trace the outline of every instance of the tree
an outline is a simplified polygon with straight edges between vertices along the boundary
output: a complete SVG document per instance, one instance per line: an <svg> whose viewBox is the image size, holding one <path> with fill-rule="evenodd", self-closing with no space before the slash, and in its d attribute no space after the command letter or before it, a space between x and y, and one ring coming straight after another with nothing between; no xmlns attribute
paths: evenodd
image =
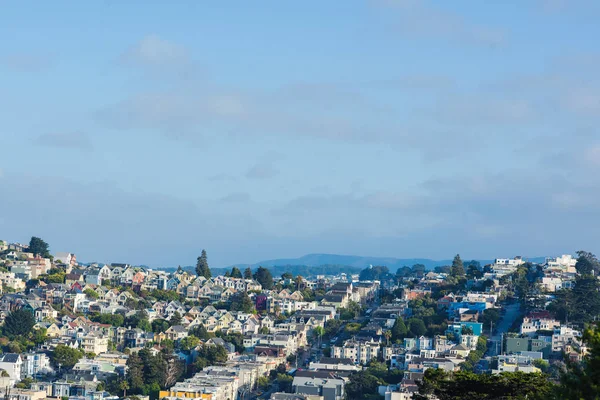
<svg viewBox="0 0 600 400"><path fill-rule="evenodd" d="M595 255L589 252L585 251L578 251L577 254L578 256L576 266L577 272L582 275L588 275L593 273L597 274L600 269L600 264Z"/></svg>
<svg viewBox="0 0 600 400"><path fill-rule="evenodd" d="M396 276L399 278L403 278L409 276L412 272L411 268L407 266L404 266L397 269Z"/></svg>
<svg viewBox="0 0 600 400"><path fill-rule="evenodd" d="M228 355L227 351L223 346L219 345L207 345L205 344L200 347L198 351L198 356L195 365L198 370L202 369L208 366L217 364L221 364L225 363L228 359Z"/></svg>
<svg viewBox="0 0 600 400"><path fill-rule="evenodd" d="M8 314L5 319L4 327L4 331L9 337L28 336L32 331L33 327L35 324L35 319L32 313L24 309L18 309Z"/></svg>
<svg viewBox="0 0 600 400"><path fill-rule="evenodd" d="M366 371L361 371L350 375L349 380L345 387L348 399L361 399L368 398L372 395L377 393L379 385L382 383L380 379Z"/></svg>
<svg viewBox="0 0 600 400"><path fill-rule="evenodd" d="M406 336L408 332L408 330L402 318L398 317L394 323L394 324L391 331L392 335L391 337L394 342L401 340L403 340Z"/></svg>
<svg viewBox="0 0 600 400"><path fill-rule="evenodd" d="M500 314L498 310L493 308L491 308L483 311L483 315L482 316L481 321L485 327L489 327L492 324L496 324L497 322L500 318ZM491 332L490 335L492 334Z"/></svg>
<svg viewBox="0 0 600 400"><path fill-rule="evenodd" d="M441 369L428 369L425 373L424 379L418 383L419 392L412 397L416 399L428 399L434 397L441 400L468 399L537 399L552 398L552 391L553 387L542 374L528 374L520 372L514 373L505 373L494 375L476 375L470 372L448 373ZM536 384L540 384L540 391L536 392Z"/></svg>
<svg viewBox="0 0 600 400"><path fill-rule="evenodd" d="M52 354L52 359L55 365L59 365L63 368L71 368L82 358L84 354L80 351L64 345L57 345Z"/></svg>
<svg viewBox="0 0 600 400"><path fill-rule="evenodd" d="M128 388L129 390L129 385L127 381L125 380L124 380L120 382L119 387L122 391L123 389L123 395L124 399L126 396L126 392Z"/></svg>
<svg viewBox="0 0 600 400"><path fill-rule="evenodd" d="M411 334L416 337L419 337L423 335L427 332L427 329L422 319L416 318L411 318L410 320L409 318L409 323L408 328Z"/></svg>
<svg viewBox="0 0 600 400"><path fill-rule="evenodd" d="M391 278L391 276L389 273L389 269L385 266L372 266L361 271L359 278L362 281L383 280Z"/></svg>
<svg viewBox="0 0 600 400"><path fill-rule="evenodd" d="M580 363L567 360L566 369L561 374L559 392L561 398L570 399L597 399L600 392L600 327L595 330L587 329L583 335L583 342L588 346L588 353Z"/></svg>
<svg viewBox="0 0 600 400"><path fill-rule="evenodd" d="M38 256L38 255L45 258L49 258L50 256L49 250L49 246L45 241L38 237L32 237L29 244L29 252L33 253L34 255Z"/></svg>
<svg viewBox="0 0 600 400"><path fill-rule="evenodd" d="M214 336L214 334L212 334L203 326L205 325L198 325L189 330L189 335L192 335L196 337L201 340L207 340Z"/></svg>
<svg viewBox="0 0 600 400"><path fill-rule="evenodd" d="M201 253L201 256L197 258L196 271L197 275L199 276L203 276L208 279L210 279L212 275L208 264L206 251L203 249Z"/></svg>
<svg viewBox="0 0 600 400"><path fill-rule="evenodd" d="M459 254L457 254L454 258L452 263L451 272L451 276L456 277L463 277L466 275L463 263L461 259Z"/></svg>
<svg viewBox="0 0 600 400"><path fill-rule="evenodd" d="M240 270L236 267L234 266L231 271L230 277L231 276L233 278L242 278L242 274Z"/></svg>
<svg viewBox="0 0 600 400"><path fill-rule="evenodd" d="M470 279L479 279L483 277L483 273L481 270L480 263L474 260L467 263L467 277Z"/></svg>
<svg viewBox="0 0 600 400"><path fill-rule="evenodd" d="M255 273L254 275L254 279L261 284L262 288L266 290L270 290L273 286L273 278L271 273L268 269L261 267L259 267Z"/></svg>
<svg viewBox="0 0 600 400"><path fill-rule="evenodd" d="M157 333L165 332L169 327L169 322L163 319L156 319L151 322L152 332Z"/></svg>
<svg viewBox="0 0 600 400"><path fill-rule="evenodd" d="M36 345L40 345L45 343L47 339L47 329L45 328L41 328L37 329L34 329L33 332L31 340Z"/></svg>
<svg viewBox="0 0 600 400"><path fill-rule="evenodd" d="M294 278L293 274L292 274L289 272L284 272L281 276L282 279L285 280L290 279L290 280Z"/></svg>
<svg viewBox="0 0 600 400"><path fill-rule="evenodd" d="M84 290L84 294L86 294L86 296L92 299L96 299L99 297L98 293L91 288L87 288Z"/></svg>
<svg viewBox="0 0 600 400"><path fill-rule="evenodd" d="M243 292L239 292L235 294L232 298L230 306L230 311L241 311L245 313L253 313L255 310L255 306L254 304L248 295L244 290Z"/></svg>
<svg viewBox="0 0 600 400"><path fill-rule="evenodd" d="M392 334L390 330L385 330L383 334L386 340L386 346L389 346L389 342L392 336Z"/></svg>
<svg viewBox="0 0 600 400"><path fill-rule="evenodd" d="M262 326L259 330L259 334L269 334L270 332L269 328L266 326Z"/></svg>
<svg viewBox="0 0 600 400"><path fill-rule="evenodd" d="M250 267L247 267L244 272L244 279L253 279L253 275L252 271Z"/></svg>
<svg viewBox="0 0 600 400"><path fill-rule="evenodd" d="M290 393L292 392L292 387L293 377L284 373L278 373L277 376L277 382L279 386L279 389L281 392Z"/></svg>
<svg viewBox="0 0 600 400"><path fill-rule="evenodd" d="M171 317L169 321L170 326L180 325L182 321L182 316L176 311Z"/></svg>
<svg viewBox="0 0 600 400"><path fill-rule="evenodd" d="M200 344L200 340L197 337L193 336L188 336L182 339L181 338L180 345L181 349L185 351L189 351L194 348L198 346Z"/></svg>
<svg viewBox="0 0 600 400"><path fill-rule="evenodd" d="M257 385L261 390L265 391L269 388L270 384L270 383L269 379L265 376L259 376L257 380Z"/></svg>
<svg viewBox="0 0 600 400"><path fill-rule="evenodd" d="M425 265L421 264L414 264L411 269L411 273L419 277L424 275L426 269Z"/></svg>
<svg viewBox="0 0 600 400"><path fill-rule="evenodd" d="M324 334L325 334L325 330L324 328L320 326L317 326L313 328L312 333L313 337L317 339L318 341L319 347L320 345L321 339Z"/></svg>
<svg viewBox="0 0 600 400"><path fill-rule="evenodd" d="M576 321L589 322L595 319L600 313L600 283L594 275L590 274L578 276L575 281L575 285L571 292L568 302L568 307L569 317Z"/></svg>

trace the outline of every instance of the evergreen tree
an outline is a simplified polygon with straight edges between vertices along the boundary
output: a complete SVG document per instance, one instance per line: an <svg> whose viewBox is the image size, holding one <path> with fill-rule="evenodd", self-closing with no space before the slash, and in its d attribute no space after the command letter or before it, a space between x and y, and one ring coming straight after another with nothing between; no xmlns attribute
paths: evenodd
<svg viewBox="0 0 600 400"><path fill-rule="evenodd" d="M598 399L600 391L600 328L596 328L596 331L588 330L584 331L583 340L588 348L588 352L581 363L577 362L567 361L567 369L561 373L561 384L559 390L560 398L571 399Z"/></svg>
<svg viewBox="0 0 600 400"><path fill-rule="evenodd" d="M203 276L208 279L210 279L212 275L208 264L207 258L207 254L205 250L202 250L201 256L199 258L198 256L196 267L196 272L198 276Z"/></svg>
<svg viewBox="0 0 600 400"><path fill-rule="evenodd" d="M250 267L247 267L244 272L244 279L253 279L253 276L252 271Z"/></svg>
<svg viewBox="0 0 600 400"><path fill-rule="evenodd" d="M454 277L463 277L466 275L463 263L461 259L459 254L457 254L454 258L452 263L451 274Z"/></svg>
<svg viewBox="0 0 600 400"><path fill-rule="evenodd" d="M410 318L408 328L411 334L416 337L419 337L427 332L427 329L422 319L418 318Z"/></svg>
<svg viewBox="0 0 600 400"><path fill-rule="evenodd" d="M234 266L231 271L230 276L233 278L242 278L242 274L240 270L236 267Z"/></svg>
<svg viewBox="0 0 600 400"><path fill-rule="evenodd" d="M392 334L391 339L394 341L403 340L406 336L408 332L408 330L402 318L398 317L400 318L397 318L392 328L391 333Z"/></svg>
<svg viewBox="0 0 600 400"><path fill-rule="evenodd" d="M259 267L254 275L254 279L260 283L263 289L270 290L273 286L273 279L272 275L269 270L263 267Z"/></svg>
<svg viewBox="0 0 600 400"><path fill-rule="evenodd" d="M254 304L248 295L246 291L244 291L235 294L232 299L230 306L230 311L241 311L245 313L252 313L256 310Z"/></svg>
<svg viewBox="0 0 600 400"><path fill-rule="evenodd" d="M29 252L30 252L37 256L38 255L45 258L49 258L50 256L49 249L49 245L45 241L38 237L32 237L29 244Z"/></svg>
<svg viewBox="0 0 600 400"><path fill-rule="evenodd" d="M127 376L129 387L134 394L141 393L144 388L144 380L143 371L144 365L142 360L137 353L132 353L129 357L127 361Z"/></svg>
<svg viewBox="0 0 600 400"><path fill-rule="evenodd" d="M569 302L572 306L569 312L569 318L581 322L590 322L600 315L600 283L594 275L588 274L578 276L575 281L575 285L571 293L571 298Z"/></svg>
<svg viewBox="0 0 600 400"><path fill-rule="evenodd" d="M4 333L9 336L20 337L26 336L30 334L35 324L35 319L32 313L23 309L19 309L12 312L6 316L4 324Z"/></svg>
<svg viewBox="0 0 600 400"><path fill-rule="evenodd" d="M595 255L589 252L585 251L578 251L577 253L578 257L576 265L577 272L582 275L586 275L596 273L600 270L600 264Z"/></svg>

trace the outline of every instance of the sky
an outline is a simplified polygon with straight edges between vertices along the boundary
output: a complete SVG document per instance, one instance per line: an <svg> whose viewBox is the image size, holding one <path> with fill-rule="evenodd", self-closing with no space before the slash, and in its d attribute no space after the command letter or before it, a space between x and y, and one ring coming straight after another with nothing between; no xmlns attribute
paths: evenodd
<svg viewBox="0 0 600 400"><path fill-rule="evenodd" d="M71 251L82 261L124 262L154 266L192 265L202 249L206 249L211 267L316 253L447 259L458 253L467 258L557 255L581 250L597 251L600 232L600 75L600 2L581 0L507 0L502 2L413 0L265 1L116 1L0 2L0 172L0 239L27 243L31 236L43 237L54 251Z"/></svg>

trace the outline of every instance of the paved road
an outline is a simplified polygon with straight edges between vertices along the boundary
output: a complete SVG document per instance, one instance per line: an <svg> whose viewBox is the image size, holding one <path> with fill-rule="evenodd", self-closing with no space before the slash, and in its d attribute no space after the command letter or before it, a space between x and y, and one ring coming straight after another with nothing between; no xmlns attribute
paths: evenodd
<svg viewBox="0 0 600 400"><path fill-rule="evenodd" d="M496 327L494 334L490 339L493 342L488 345L488 351L485 356L490 356L497 355L500 351L500 342L502 339L502 335L508 331L520 314L520 305L517 301L516 303L512 303L504 307L505 312L501 319Z"/></svg>

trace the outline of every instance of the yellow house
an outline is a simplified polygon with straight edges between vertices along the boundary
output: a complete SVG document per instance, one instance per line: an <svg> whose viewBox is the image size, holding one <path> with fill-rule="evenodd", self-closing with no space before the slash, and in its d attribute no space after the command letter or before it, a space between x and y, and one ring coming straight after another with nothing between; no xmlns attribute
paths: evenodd
<svg viewBox="0 0 600 400"><path fill-rule="evenodd" d="M164 390L159 392L159 400L168 397L172 397L184 399L191 399L212 400L212 394L208 393L185 392Z"/></svg>
<svg viewBox="0 0 600 400"><path fill-rule="evenodd" d="M46 337L60 337L62 333L60 328L57 326L58 325L54 323L49 326L48 326L46 335L48 336Z"/></svg>

